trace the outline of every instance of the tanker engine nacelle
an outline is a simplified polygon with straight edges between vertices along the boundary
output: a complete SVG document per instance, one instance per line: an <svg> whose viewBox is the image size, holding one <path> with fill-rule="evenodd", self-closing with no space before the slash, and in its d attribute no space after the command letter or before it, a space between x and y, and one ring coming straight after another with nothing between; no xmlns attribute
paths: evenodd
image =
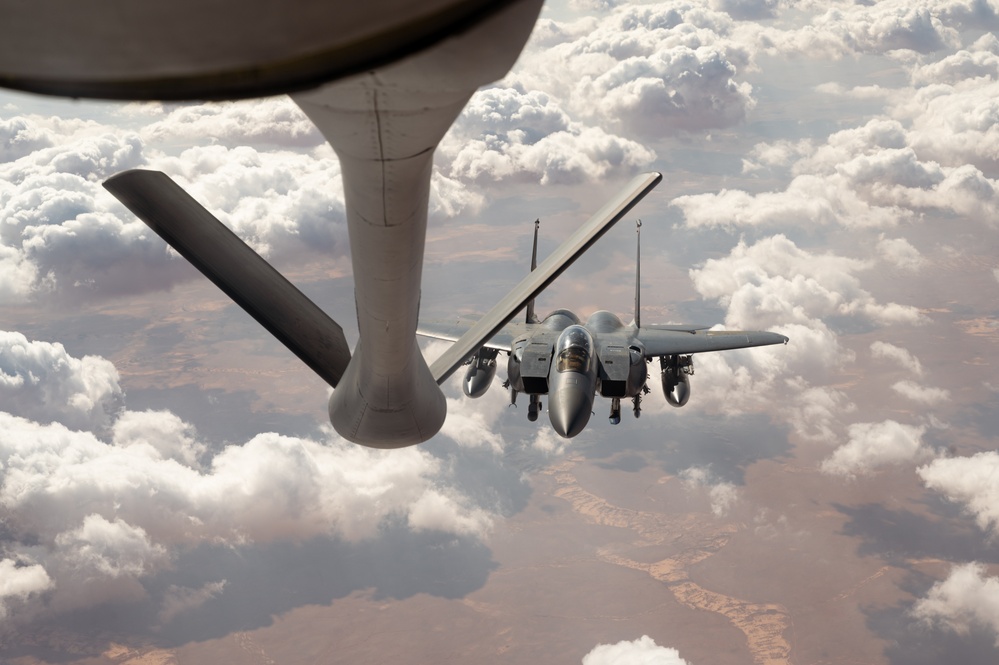
<svg viewBox="0 0 999 665"><path fill-rule="evenodd" d="M488 389L497 371L497 364L496 360L497 350L483 347L472 357L462 383L463 391L466 396L473 398L481 397Z"/></svg>
<svg viewBox="0 0 999 665"><path fill-rule="evenodd" d="M690 389L689 376L693 375L693 365L691 356L675 356L660 356L662 390L667 401L673 407L683 407L690 398Z"/></svg>

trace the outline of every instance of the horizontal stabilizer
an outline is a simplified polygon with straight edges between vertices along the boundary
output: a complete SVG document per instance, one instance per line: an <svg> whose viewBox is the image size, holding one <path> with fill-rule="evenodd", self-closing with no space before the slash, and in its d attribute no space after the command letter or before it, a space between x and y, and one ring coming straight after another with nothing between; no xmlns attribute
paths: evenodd
<svg viewBox="0 0 999 665"><path fill-rule="evenodd" d="M529 301L536 296L581 255L615 223L662 180L661 174L653 172L637 176L615 197L578 229L535 270L530 273L453 345L432 364L431 371L439 384L445 380L502 327Z"/></svg>
<svg viewBox="0 0 999 665"><path fill-rule="evenodd" d="M313 370L333 387L337 385L350 360L350 351L341 327L300 291L164 173L145 170L132 170L115 175L104 183L105 188Z"/></svg>

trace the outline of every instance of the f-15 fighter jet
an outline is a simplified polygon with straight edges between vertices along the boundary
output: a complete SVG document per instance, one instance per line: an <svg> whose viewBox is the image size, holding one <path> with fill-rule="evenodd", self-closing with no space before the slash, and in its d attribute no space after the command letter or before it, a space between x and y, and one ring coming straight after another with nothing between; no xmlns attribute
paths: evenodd
<svg viewBox="0 0 999 665"><path fill-rule="evenodd" d="M669 404L681 408L690 398L690 377L694 372L692 354L785 343L789 338L772 332L718 331L695 325L642 325L640 319L640 228L639 220L634 321L626 325L610 311L596 311L584 323L572 312L558 308L539 321L535 313L533 297L527 302L524 321L504 325L470 358L463 382L464 394L474 398L482 396L489 388L497 372L499 352L507 353L507 378L503 385L509 389L512 404L521 392L529 396L528 419L535 422L541 409L541 397L547 394L549 419L554 430L563 438L572 438L581 433L590 419L596 395L611 399L609 422L616 425L621 421L621 399L631 399L635 418L640 415L642 397L648 393L648 363L658 358L662 389ZM459 340L466 326L459 322L448 325L421 325L418 334L445 340ZM537 240L539 223L536 221L531 267L533 273L537 263Z"/></svg>

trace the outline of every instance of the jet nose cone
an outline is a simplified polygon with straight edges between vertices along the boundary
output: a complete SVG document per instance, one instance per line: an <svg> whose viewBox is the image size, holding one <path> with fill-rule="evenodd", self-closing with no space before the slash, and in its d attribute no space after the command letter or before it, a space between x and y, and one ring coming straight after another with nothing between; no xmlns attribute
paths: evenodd
<svg viewBox="0 0 999 665"><path fill-rule="evenodd" d="M551 424L554 430L563 438L572 438L579 434L585 427L591 414L589 401L581 391L568 389L559 391L549 403L549 415Z"/></svg>

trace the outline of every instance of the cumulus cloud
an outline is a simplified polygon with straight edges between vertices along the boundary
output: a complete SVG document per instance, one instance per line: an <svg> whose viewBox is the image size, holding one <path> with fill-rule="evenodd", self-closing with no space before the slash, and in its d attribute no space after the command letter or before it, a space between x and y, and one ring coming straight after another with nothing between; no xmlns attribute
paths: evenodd
<svg viewBox="0 0 999 665"><path fill-rule="evenodd" d="M30 123L24 117L14 117L9 119L0 119L0 162L9 162L41 149L50 147L52 143L52 137L40 128Z"/></svg>
<svg viewBox="0 0 999 665"><path fill-rule="evenodd" d="M672 3L619 6L598 21L590 18L568 23L545 21L527 49L529 54L509 78L518 89L542 90L565 101L567 110L577 118L593 121L595 125L636 132L651 139L685 131L696 132L731 126L742 121L755 103L749 83L738 80L740 69L750 65L747 49L729 37L734 22L727 13L685 3ZM738 3L749 8L754 3Z"/></svg>
<svg viewBox="0 0 999 665"><path fill-rule="evenodd" d="M856 423L848 426L849 441L834 451L832 455L821 464L822 471L829 474L847 476L866 475L879 467L920 461L933 455L933 451L921 440L927 427L902 424L891 419L876 423Z"/></svg>
<svg viewBox="0 0 999 665"><path fill-rule="evenodd" d="M386 520L400 520L414 531L434 530L480 537L490 527L490 516L441 480L448 469L427 453L414 449L384 453L345 443L334 437L321 441L262 433L241 446L229 445L201 469L184 463L200 445L191 440L192 430L168 413L125 414L109 445L87 432L70 430L57 423L44 425L0 412L0 425L6 434L0 442L0 500L11 539L7 549L30 551L54 582L50 608L58 612L100 599L122 601L145 597L139 579L167 566L179 550L204 543L248 544L329 536L354 541L376 537Z"/></svg>
<svg viewBox="0 0 999 665"><path fill-rule="evenodd" d="M465 180L486 182L508 179L539 182L543 184L586 182L603 178L611 171L631 172L655 160L655 153L640 144L573 120L548 94L536 91L524 93L512 88L491 88L478 92L466 106L453 129L442 142L439 149L448 177Z"/></svg>
<svg viewBox="0 0 999 665"><path fill-rule="evenodd" d="M920 87L935 84L955 84L966 80L983 78L994 80L999 79L999 39L991 32L977 39L968 49L962 49L937 61L916 65L911 72L911 79L913 84Z"/></svg>
<svg viewBox="0 0 999 665"><path fill-rule="evenodd" d="M877 341L870 344L870 349L872 357L882 359L886 359L892 361L919 376L923 376L923 368L919 360L904 348L882 341Z"/></svg>
<svg viewBox="0 0 999 665"><path fill-rule="evenodd" d="M921 156L924 132L906 130L898 120L877 119L862 126L830 134L825 144L778 142L772 145L758 144L743 163L744 173L780 165L790 168L794 178L783 190L755 193L739 190L679 196L671 203L683 212L686 226L693 228L781 227L807 225L837 225L854 229L888 227L919 219L919 215L930 210L961 215L993 224L999 213L996 181L971 164L948 166ZM885 240L883 235L878 252L905 269L918 267L921 257L905 240Z"/></svg>
<svg viewBox="0 0 999 665"><path fill-rule="evenodd" d="M752 194L743 190L724 189L717 193L685 195L676 198L670 203L683 213L686 227L695 228L781 227L807 225L830 225L837 224L853 228L893 226L909 215L898 207L872 206L855 192L844 186L841 177L823 177L815 175L801 175L794 178L784 191Z"/></svg>
<svg viewBox="0 0 999 665"><path fill-rule="evenodd" d="M217 145L191 148L174 157L157 158L152 165L172 176L197 200L265 257L276 258L309 248L331 253L345 251L346 225L339 163L331 151L312 154L275 150L264 153L247 146L233 148Z"/></svg>
<svg viewBox="0 0 999 665"><path fill-rule="evenodd" d="M878 253L887 261L902 270L914 272L925 265L926 261L917 249L904 238L886 238L882 233L877 244Z"/></svg>
<svg viewBox="0 0 999 665"><path fill-rule="evenodd" d="M679 476L683 479L685 486L689 489L693 490L706 488L712 512L715 517L724 517L737 502L740 494L734 484L715 479L708 468L700 467L691 467L680 472Z"/></svg>
<svg viewBox="0 0 999 665"><path fill-rule="evenodd" d="M758 328L780 324L798 323L816 329L823 329L822 318L836 315L861 317L883 325L920 323L923 319L917 308L894 303L880 304L862 287L855 273L867 269L868 264L859 260L828 254L814 254L800 248L781 233L748 246L743 240L724 258L707 260L702 267L690 271L694 286L702 296L718 300L727 309L726 324L734 328Z"/></svg>
<svg viewBox="0 0 999 665"><path fill-rule="evenodd" d="M925 597L918 600L912 610L912 615L932 625L942 626L964 636L974 627L983 627L997 634L996 646L999 646L999 577L989 577L983 564L973 562L952 567L947 578L934 584Z"/></svg>
<svg viewBox="0 0 999 665"><path fill-rule="evenodd" d="M935 84L918 89L892 110L893 115L910 123L910 144L921 156L955 168L978 168L994 174L999 159L999 132L995 120L999 111L999 103L996 98L999 87L999 81L992 79L968 79L952 84Z"/></svg>
<svg viewBox="0 0 999 665"><path fill-rule="evenodd" d="M923 386L908 380L896 382L892 385L892 389L897 393L913 401L926 405L936 405L949 400L950 393L946 389Z"/></svg>
<svg viewBox="0 0 999 665"><path fill-rule="evenodd" d="M253 100L182 105L178 107L166 108L160 107L160 117L140 130L140 134L147 143L188 146L216 143L230 147L249 145L269 145L284 148L314 148L326 142L315 126L287 96Z"/></svg>
<svg viewBox="0 0 999 665"><path fill-rule="evenodd" d="M872 4L841 3L829 8L828 3L807 5L803 4L802 8L824 10L803 26L768 26L747 32L755 37L758 48L770 54L797 55L814 58L837 58L862 54L932 53L947 48L957 48L960 44L960 29L995 19L995 10L988 4L963 0L910 2L903 0L888 0Z"/></svg>
<svg viewBox="0 0 999 665"><path fill-rule="evenodd" d="M103 602L129 602L149 597L142 580L170 567L179 553L202 544L243 546L280 540L303 541L321 536L353 541L377 538L385 524L403 525L415 531L438 531L479 538L490 528L492 516L448 483L449 467L423 450L376 451L344 442L330 432L320 440L263 433L242 445L230 445L210 457L193 427L168 411L123 411L116 369L101 357L72 358L61 345L29 341L18 333L0 333L0 385L4 408L21 414L0 413L0 504L4 512L5 545L0 567L0 608L31 606L34 611L62 612ZM198 589L171 589L162 600L160 622L167 623L180 612L221 594L223 582ZM104 432L106 442L93 431Z"/></svg>
<svg viewBox="0 0 999 665"><path fill-rule="evenodd" d="M44 592L52 587L52 580L43 566L11 559L0 559L0 620L7 617L9 604L27 600L31 596Z"/></svg>
<svg viewBox="0 0 999 665"><path fill-rule="evenodd" d="M166 288L196 274L168 250L164 243L101 188L100 182L121 170L143 166L165 169L186 184L196 181L193 194L211 207L220 201L231 213L236 230L263 248L292 244L326 249L334 245L342 212L342 196L332 182L339 172L334 159L279 153L264 155L249 147L227 151L223 146L195 149L183 155L184 167L151 147L136 133L86 124L50 123L34 117L19 119L19 135L35 136L32 142L50 145L0 164L0 278L0 300L20 303L40 295L78 298ZM313 175L317 169L325 171L325 179ZM253 198L234 197L236 191Z"/></svg>
<svg viewBox="0 0 999 665"><path fill-rule="evenodd" d="M624 640L615 644L600 644L583 657L582 665L687 665L688 661L682 659L676 649L657 645L655 641L646 634L640 638L632 641Z"/></svg>
<svg viewBox="0 0 999 665"><path fill-rule="evenodd" d="M123 406L123 393L119 383L119 375L113 364L101 357L87 355L81 359L69 355L62 344L28 340L23 334L16 332L0 331L0 407L8 412L43 423L58 422L72 428L102 431L108 428Z"/></svg>
<svg viewBox="0 0 999 665"><path fill-rule="evenodd" d="M273 260L319 251L331 256L346 253L346 226L339 162L308 119L285 98L233 103L182 106L134 105L122 110L119 115L149 123L131 131L90 121L63 121L22 115L0 123L0 305L42 300L60 302L164 289L198 274L100 186L102 181L123 170L142 167L163 170L259 252ZM433 175L432 212L452 216L479 209L484 199L459 180L437 169ZM628 163L626 157L614 162L615 156L638 150L642 164L653 154L636 144L616 144L614 138L602 137L592 141L591 160L605 159L604 169ZM576 151L569 148L562 157L571 162Z"/></svg>
<svg viewBox="0 0 999 665"><path fill-rule="evenodd" d="M950 501L961 504L968 513L973 516L977 525L984 531L991 531L993 535L999 535L999 485L994 481L999 475L999 454L995 451L980 452L971 457L939 458L917 469L917 473L928 488L941 494Z"/></svg>

